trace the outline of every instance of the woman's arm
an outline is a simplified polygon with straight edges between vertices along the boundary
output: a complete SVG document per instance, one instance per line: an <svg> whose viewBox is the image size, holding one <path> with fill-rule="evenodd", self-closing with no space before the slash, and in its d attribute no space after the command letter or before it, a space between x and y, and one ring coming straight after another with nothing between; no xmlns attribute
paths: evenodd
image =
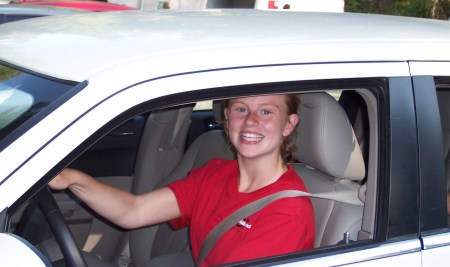
<svg viewBox="0 0 450 267"><path fill-rule="evenodd" d="M55 177L49 184L52 189L61 190L68 188L91 208L105 218L121 227L129 229L155 224L180 217L180 212L177 201L172 191L166 187L137 196L130 193L99 182L92 177L80 171L72 169L66 169Z"/></svg>

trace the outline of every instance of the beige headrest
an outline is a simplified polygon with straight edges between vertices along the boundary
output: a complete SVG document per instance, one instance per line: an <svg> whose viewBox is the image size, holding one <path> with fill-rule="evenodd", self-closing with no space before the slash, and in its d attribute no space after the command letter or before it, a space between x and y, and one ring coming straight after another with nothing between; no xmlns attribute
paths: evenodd
<svg viewBox="0 0 450 267"><path fill-rule="evenodd" d="M301 105L299 109L299 124L297 130L296 145L297 143L297 157L299 161L304 163L309 166L322 171L336 178L352 180L362 180L365 175L365 166L362 154L357 140L343 108L339 104L335 99L328 94L322 93L309 93L300 95Z"/></svg>

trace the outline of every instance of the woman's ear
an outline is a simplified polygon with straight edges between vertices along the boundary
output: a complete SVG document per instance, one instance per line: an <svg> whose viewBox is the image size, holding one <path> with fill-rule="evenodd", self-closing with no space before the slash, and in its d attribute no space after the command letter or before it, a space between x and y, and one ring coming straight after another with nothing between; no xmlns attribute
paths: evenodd
<svg viewBox="0 0 450 267"><path fill-rule="evenodd" d="M228 109L226 106L224 109L224 119L225 117L224 122L224 126L227 130L228 128Z"/></svg>
<svg viewBox="0 0 450 267"><path fill-rule="evenodd" d="M224 109L224 116L226 122L228 119L228 109L226 106Z"/></svg>
<svg viewBox="0 0 450 267"><path fill-rule="evenodd" d="M283 136L289 136L293 131L298 123L299 119L298 115L296 114L290 114L287 119L286 125L284 130L283 132Z"/></svg>

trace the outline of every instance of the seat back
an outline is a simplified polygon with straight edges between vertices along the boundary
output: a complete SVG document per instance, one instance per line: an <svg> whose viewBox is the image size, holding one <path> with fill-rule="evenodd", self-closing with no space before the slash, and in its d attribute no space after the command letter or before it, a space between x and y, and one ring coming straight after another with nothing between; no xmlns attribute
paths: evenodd
<svg viewBox="0 0 450 267"><path fill-rule="evenodd" d="M141 194L153 190L162 183L163 178L167 176L174 168L178 163L184 152L186 139L190 123L193 105L189 105L181 108L173 108L153 111L149 116L143 133L137 157L132 188L133 194ZM146 228L129 231L129 246L133 253L130 253L132 260L140 262L140 259L148 260L149 251L148 246L154 235L154 233ZM146 246L142 244L149 244Z"/></svg>
<svg viewBox="0 0 450 267"><path fill-rule="evenodd" d="M160 184L164 177L168 175L178 163L184 153L185 143L190 123L193 106L186 106L184 107L160 110L156 110L149 115L142 137L137 157L134 173L134 179L132 189L133 194L141 194L150 191Z"/></svg>
<svg viewBox="0 0 450 267"><path fill-rule="evenodd" d="M189 250L189 240L187 227L177 231L173 230L169 225L165 223L142 229L139 235L133 236L133 243L130 239L130 255L135 265L140 266L152 259L163 255L183 252ZM219 129L206 132L195 139L186 151L173 171L164 178L157 187L161 187L170 183L187 175L189 171L193 168L202 166L212 159L216 158L235 159L235 154L230 147L224 129ZM215 103L213 108L217 109L214 113L217 122L222 122L222 107L219 103ZM153 266L151 262L145 266ZM157 243L157 247L152 245Z"/></svg>
<svg viewBox="0 0 450 267"><path fill-rule="evenodd" d="M326 93L309 93L300 95L301 105L299 112L299 122L296 139L297 149L297 158L301 163L292 165L303 180L309 192L314 193L348 190L358 190L360 186L356 181L362 180L365 175L365 165L359 145L345 112L335 99ZM348 233L351 239L356 239L362 221L363 207L334 201L312 198L315 214L316 235L315 242L316 247L335 244L343 239L343 234Z"/></svg>

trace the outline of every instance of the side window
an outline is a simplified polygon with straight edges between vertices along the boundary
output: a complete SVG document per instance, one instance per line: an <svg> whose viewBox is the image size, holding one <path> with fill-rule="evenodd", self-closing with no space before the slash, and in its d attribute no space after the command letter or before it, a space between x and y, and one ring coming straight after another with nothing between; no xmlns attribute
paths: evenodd
<svg viewBox="0 0 450 267"><path fill-rule="evenodd" d="M442 129L443 145L443 153L445 161L446 190L449 192L450 186L450 84L444 85L446 84L442 84L437 86L437 96L438 100L440 117ZM450 206L449 208L450 200L450 193L447 193L447 212L449 216L450 214ZM450 217L448 221L450 227Z"/></svg>
<svg viewBox="0 0 450 267"><path fill-rule="evenodd" d="M358 84L335 81L328 87L328 81L320 81L310 89L311 83L295 85L287 89L274 87L269 93L281 93L287 92L297 94L300 99L299 116L300 121L295 134L295 143L297 147L297 160L292 165L310 193L332 193L336 191L346 191L352 194L354 202L338 201L312 198L314 208L315 236L314 248L307 253L315 258L325 257L323 253L330 252L329 248L338 254L357 242L362 248L367 240L376 240L376 210L379 160L378 141L380 134L378 100L373 90L383 90L378 82L367 79ZM194 108L191 104L146 111L111 130L82 153L70 161L70 167L85 171L104 183L138 194L144 193L182 177L194 167L199 167L214 158L234 159L235 155L222 130L216 126L213 109L217 107L212 101L199 102ZM128 244L134 258L130 259L135 265L144 265L152 248L172 248L166 251L162 249L157 256L189 250L189 237L187 231L175 231L171 228L164 226L126 231L106 223L69 193L64 192L53 193L79 246L89 253L101 255L103 259L111 261L119 256L113 254L124 249L124 244ZM45 243L53 245L55 241L49 231L31 231L28 224L35 218L40 227L47 227L29 209L22 214L16 214L13 219L15 233L42 246L44 251L49 249ZM194 154L185 154L185 148L205 132L210 133ZM275 264L294 258L301 261L307 260L302 253L268 259L270 263ZM233 97L260 94L261 87L246 88ZM221 99L230 97L222 95L225 90L207 92ZM176 238L158 238L162 236L176 236ZM176 145L169 142L178 138ZM325 167L322 162L333 162ZM171 174L174 169L177 176ZM324 144L325 150L319 149ZM183 162L186 156L190 158ZM163 146L166 141L170 144Z"/></svg>

